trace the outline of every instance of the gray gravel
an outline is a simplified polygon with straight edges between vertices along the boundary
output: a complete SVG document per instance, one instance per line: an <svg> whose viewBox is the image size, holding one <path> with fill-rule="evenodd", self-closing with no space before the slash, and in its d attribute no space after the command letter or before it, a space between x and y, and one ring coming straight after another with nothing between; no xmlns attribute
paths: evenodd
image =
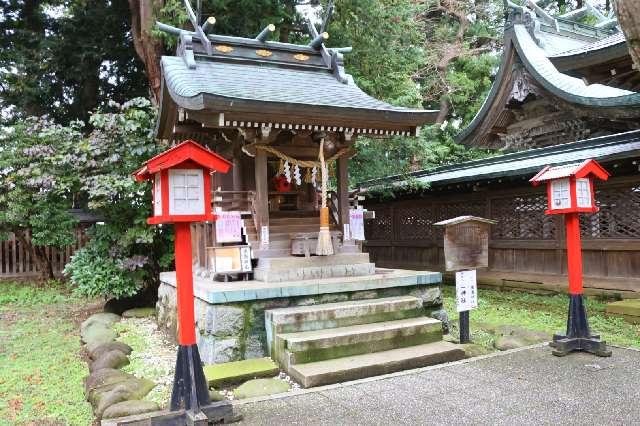
<svg viewBox="0 0 640 426"><path fill-rule="evenodd" d="M242 425L363 425L506 424L510 425L573 424L640 425L640 351L628 349L614 348L612 358L601 358L577 352L563 358L552 357L549 347L534 347L461 362L368 380L327 387L309 392L301 391L291 393L286 396L237 404L236 411L243 415Z"/></svg>

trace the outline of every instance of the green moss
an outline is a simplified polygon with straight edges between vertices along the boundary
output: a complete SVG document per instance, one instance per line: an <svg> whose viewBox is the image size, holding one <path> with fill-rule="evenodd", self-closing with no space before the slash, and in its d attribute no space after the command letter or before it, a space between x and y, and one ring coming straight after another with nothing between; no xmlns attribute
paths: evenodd
<svg viewBox="0 0 640 426"><path fill-rule="evenodd" d="M478 293L479 305L478 309L471 311L470 320L472 338L473 342L491 348L496 337L493 331L502 325L513 325L536 331L540 331L550 334L565 331L568 305L568 297L562 294L558 295L538 295L514 291L499 291L480 289ZM609 343L625 346L640 348L640 325L626 323L623 318L605 315L606 302L594 297L586 297L586 302L590 328ZM443 290L445 307L450 316L453 336L458 336L458 314L455 308L455 288L451 286L445 286Z"/></svg>
<svg viewBox="0 0 640 426"><path fill-rule="evenodd" d="M278 366L269 358L260 358L210 365L204 366L204 373L209 385L217 387L240 383L248 379L276 376L279 372Z"/></svg>
<svg viewBox="0 0 640 426"><path fill-rule="evenodd" d="M243 324L240 336L239 337L239 350L241 358L244 359L246 354L247 340L251 326L252 322L253 316L252 308L250 303L245 303L239 306L244 311L243 316Z"/></svg>
<svg viewBox="0 0 640 426"><path fill-rule="evenodd" d="M361 342L350 345L345 345L322 348L310 348L307 350L294 353L295 363L304 363L320 361L345 357L395 349L435 342L441 340L442 334L440 330L432 332L408 336L398 335L390 339L376 341L374 348L371 342Z"/></svg>
<svg viewBox="0 0 640 426"><path fill-rule="evenodd" d="M90 405L85 401L83 379L89 372L83 359L79 338L79 326L71 320L89 301L73 296L69 296L61 286L43 286L3 283L0 298L0 383L0 425L29 424L43 424L90 425L93 419Z"/></svg>

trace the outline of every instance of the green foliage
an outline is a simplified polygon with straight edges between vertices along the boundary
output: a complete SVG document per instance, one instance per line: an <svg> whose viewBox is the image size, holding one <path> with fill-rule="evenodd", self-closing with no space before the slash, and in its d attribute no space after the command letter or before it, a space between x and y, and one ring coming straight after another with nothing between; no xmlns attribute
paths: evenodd
<svg viewBox="0 0 640 426"><path fill-rule="evenodd" d="M142 64L138 61L133 48L130 29L130 18L128 2L123 0L96 0L89 2L78 0L66 2L55 0L36 1L0 0L0 69L0 108L3 112L3 118L16 121L28 116L47 115L56 122L68 123L76 119L86 120L95 107L106 107L109 100L119 102L147 93L147 85Z"/></svg>
<svg viewBox="0 0 640 426"><path fill-rule="evenodd" d="M31 117L10 127L0 127L0 139L2 146L0 152L0 232L6 236L7 232L24 233L31 229L33 244L62 247L74 241L73 231L76 221L67 211L74 206L74 198L80 188L80 178L75 169L75 158L70 154L82 136L76 123L64 128L48 120Z"/></svg>
<svg viewBox="0 0 640 426"><path fill-rule="evenodd" d="M95 130L78 145L79 155L86 160L77 172L83 176L82 190L89 208L104 218L104 224L95 225L88 245L74 255L64 271L82 294L118 297L134 294L145 286L155 284L161 268L169 266L172 260L172 235L169 228L148 227L145 219L151 215L151 185L136 182L131 175L142 163L162 149L153 139L153 128L155 121L155 111L147 100L138 98L121 105L115 105L117 112L95 114L90 118Z"/></svg>
<svg viewBox="0 0 640 426"><path fill-rule="evenodd" d="M3 282L0 294L0 363L3 367L0 371L0 425L35 424L58 424L83 426L91 424L93 418L90 405L85 400L82 380L88 373L86 363L81 356L81 349L74 317L87 301L68 294L60 284L36 285Z"/></svg>
<svg viewBox="0 0 640 426"><path fill-rule="evenodd" d="M419 106L421 101L420 91L412 78L418 71L424 58L419 24L415 18L420 8L416 2L408 0L336 0L335 5L335 14L328 28L330 46L353 46L353 52L345 55L345 68L364 91L377 98L385 100L393 104L407 106Z"/></svg>
<svg viewBox="0 0 640 426"><path fill-rule="evenodd" d="M211 16L216 17L215 34L231 35L251 38L255 36L265 27L269 24L277 25L272 39L284 42L291 42L303 38L306 28L300 16L295 11L296 0L203 0L202 5L202 19ZM185 9L183 0L166 0L158 14L158 21L181 28L192 29ZM163 39L168 46L174 47L176 43L176 37L156 30L154 34Z"/></svg>

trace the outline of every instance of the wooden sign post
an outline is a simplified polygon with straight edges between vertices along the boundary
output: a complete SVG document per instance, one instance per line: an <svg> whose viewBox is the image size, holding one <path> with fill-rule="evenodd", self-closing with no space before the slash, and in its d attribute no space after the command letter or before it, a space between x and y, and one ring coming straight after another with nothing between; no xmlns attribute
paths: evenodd
<svg viewBox="0 0 640 426"><path fill-rule="evenodd" d="M568 274L569 306L566 335L555 334L550 345L555 348L552 353L557 356L563 356L572 351L585 351L600 356L610 356L611 352L607 347L605 342L600 340L599 335L592 335L588 324L583 295L581 241L579 217L579 213L593 213L598 211L595 201L594 190L594 179L607 180L610 174L594 160L586 160L580 163L552 167L546 166L530 180L534 186L543 183L547 183L548 208L544 214L564 214L566 235Z"/></svg>
<svg viewBox="0 0 640 426"><path fill-rule="evenodd" d="M444 240L445 271L456 271L456 294L457 310L459 314L460 343L470 343L469 311L477 307L477 290L476 269L488 267L488 250L489 228L496 221L472 216L461 216L455 218L439 222L433 225L445 227Z"/></svg>
<svg viewBox="0 0 640 426"><path fill-rule="evenodd" d="M208 418L202 409L211 403L196 341L194 310L194 298L191 247L191 222L215 221L216 217L213 213L211 199L210 174L217 171L225 173L229 170L231 163L193 141L185 141L149 160L133 175L137 181L153 180L153 216L146 221L150 224L174 223L175 229L175 254L178 320L178 337L179 345L170 407L172 411L185 410L192 423L196 419L200 424Z"/></svg>

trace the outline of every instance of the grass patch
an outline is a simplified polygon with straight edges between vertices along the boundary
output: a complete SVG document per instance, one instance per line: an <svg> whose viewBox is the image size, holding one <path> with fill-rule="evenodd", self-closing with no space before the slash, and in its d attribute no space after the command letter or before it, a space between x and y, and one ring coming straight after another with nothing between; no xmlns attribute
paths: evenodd
<svg viewBox="0 0 640 426"><path fill-rule="evenodd" d="M538 295L515 291L511 292L478 289L478 308L470 312L471 337L474 343L491 348L495 337L491 332L492 328L503 325L513 325L532 330L545 332L551 335L558 332L565 332L568 306L568 297L564 295ZM590 328L609 343L623 346L640 348L640 326L627 323L621 317L613 316L605 316L604 312L607 302L594 297L586 297L586 304ZM444 286L443 290L445 307L450 316L452 328L451 334L457 338L459 334L458 325L458 316L455 303L455 286Z"/></svg>
<svg viewBox="0 0 640 426"><path fill-rule="evenodd" d="M61 284L53 282L41 285L1 282L0 287L0 372L0 425L60 423L67 425L91 425L93 418L90 405L84 400L83 378L88 374L88 368L82 357L76 320L90 302L73 295Z"/></svg>

